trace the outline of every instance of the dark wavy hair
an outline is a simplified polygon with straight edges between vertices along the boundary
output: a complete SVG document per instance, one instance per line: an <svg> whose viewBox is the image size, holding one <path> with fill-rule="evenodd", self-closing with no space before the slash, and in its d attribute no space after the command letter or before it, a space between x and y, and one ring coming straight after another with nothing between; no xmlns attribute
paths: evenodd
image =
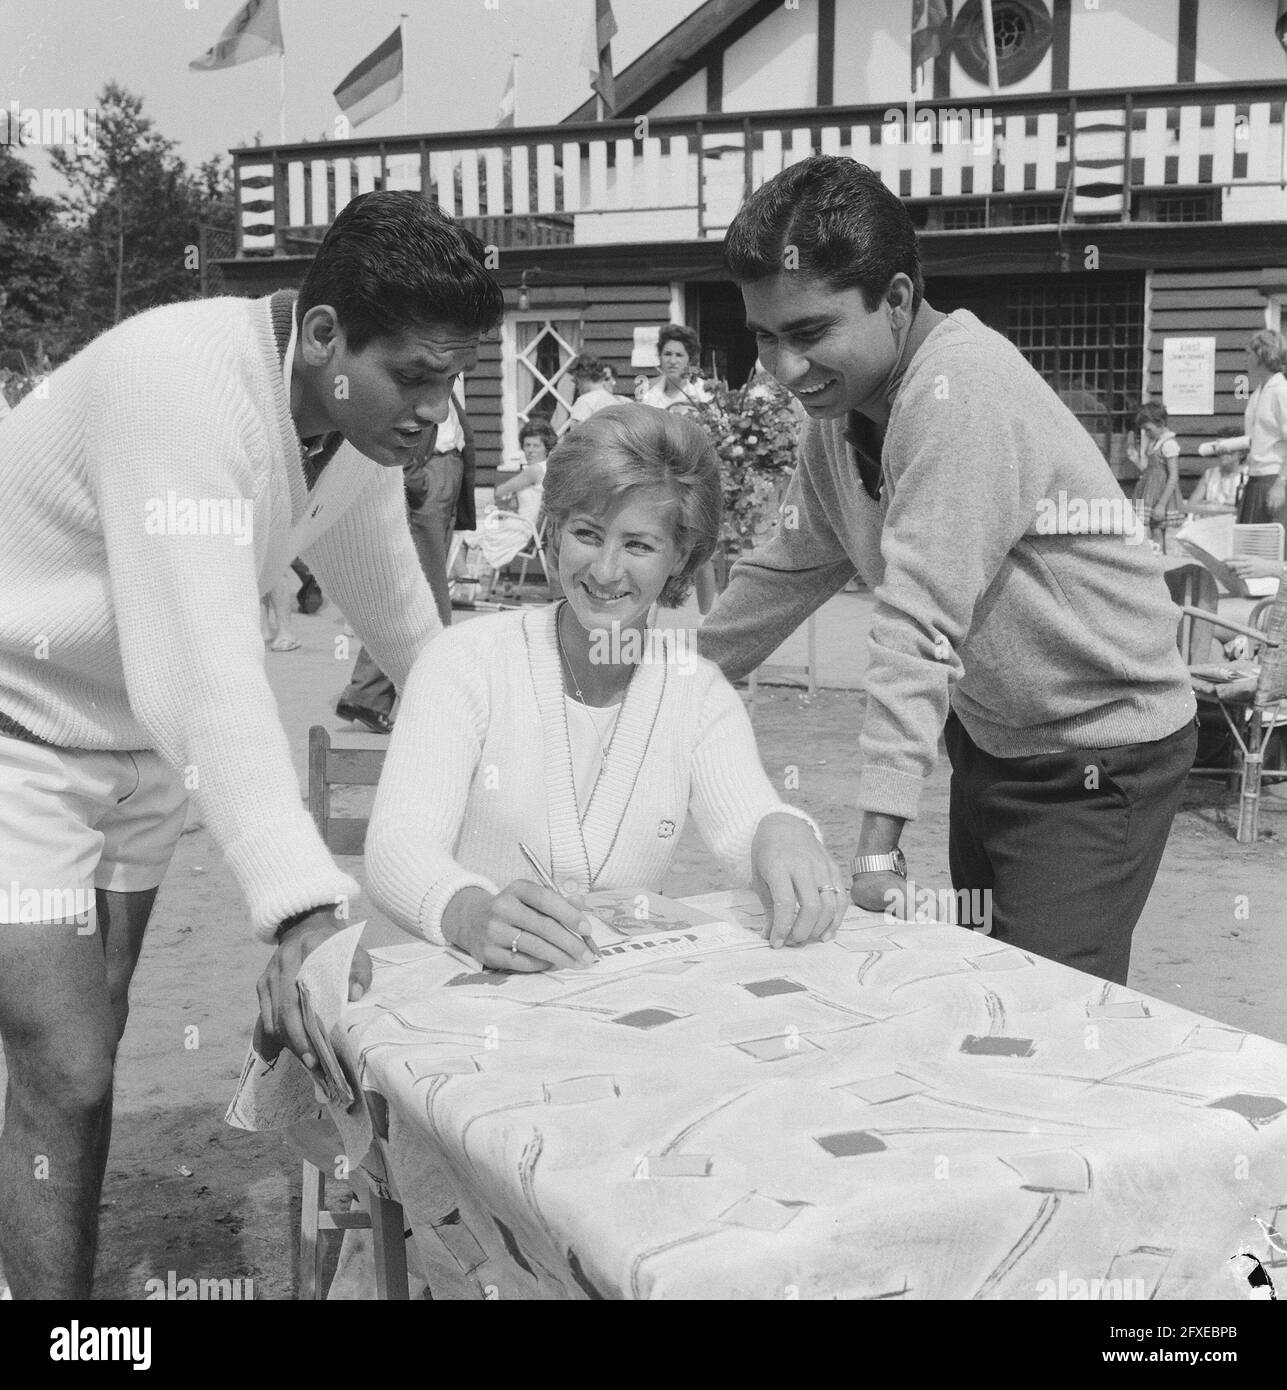
<svg viewBox="0 0 1287 1390"><path fill-rule="evenodd" d="M519 431L518 440L520 447L527 437L537 437L543 440L546 446L547 453L555 447L558 437L546 416L534 416L522 425Z"/></svg>
<svg viewBox="0 0 1287 1390"><path fill-rule="evenodd" d="M691 549L681 574L669 577L658 598L663 607L680 607L691 590L696 571L712 556L717 546L722 514L722 495L718 459L704 429L677 413L631 402L608 406L562 437L547 461L544 489L544 507L551 524L547 545L556 563L561 532L570 517L578 511L600 516L615 507L634 489L660 487L668 491L667 518L678 547Z"/></svg>
<svg viewBox="0 0 1287 1390"><path fill-rule="evenodd" d="M700 363L701 346L700 341L695 331L683 325L667 324L659 329L657 348L659 354L668 342L674 341L679 343L688 354L691 367L696 368Z"/></svg>
<svg viewBox="0 0 1287 1390"><path fill-rule="evenodd" d="M736 214L724 240L724 258L731 277L740 283L762 280L785 270L821 279L836 289L859 288L867 311L874 312L896 274L905 272L914 287L913 310L923 298L923 280L917 236L906 208L875 171L847 157L815 155L785 169L751 195Z"/></svg>
<svg viewBox="0 0 1287 1390"><path fill-rule="evenodd" d="M334 307L350 350L360 351L376 338L393 337L428 323L443 324L479 333L496 328L504 314L502 290L486 268L484 243L414 191L378 191L357 196L338 214L325 236L301 286L296 310L300 318L318 304Z"/></svg>

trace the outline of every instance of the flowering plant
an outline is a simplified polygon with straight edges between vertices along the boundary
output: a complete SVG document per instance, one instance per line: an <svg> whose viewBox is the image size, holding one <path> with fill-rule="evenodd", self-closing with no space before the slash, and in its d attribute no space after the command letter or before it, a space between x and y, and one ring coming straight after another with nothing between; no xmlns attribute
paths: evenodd
<svg viewBox="0 0 1287 1390"><path fill-rule="evenodd" d="M711 399L697 402L689 408L694 419L704 428L719 458L724 507L721 541L727 554L736 555L771 526L781 495L795 465L799 421L789 393L770 377L763 376L736 390L719 381L706 382Z"/></svg>

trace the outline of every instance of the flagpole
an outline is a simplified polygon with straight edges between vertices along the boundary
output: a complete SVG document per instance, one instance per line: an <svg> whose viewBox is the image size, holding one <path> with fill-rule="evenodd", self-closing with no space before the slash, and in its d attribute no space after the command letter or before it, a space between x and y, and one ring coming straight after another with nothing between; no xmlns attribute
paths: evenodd
<svg viewBox="0 0 1287 1390"><path fill-rule="evenodd" d="M982 15L988 62L990 92L995 95L999 93L999 84L995 35L991 0L982 0Z"/></svg>
<svg viewBox="0 0 1287 1390"><path fill-rule="evenodd" d="M518 111L517 103L518 85L518 67L519 53L516 52L512 54L513 66L513 104L512 119L514 126L518 125L517 117Z"/></svg>
<svg viewBox="0 0 1287 1390"><path fill-rule="evenodd" d="M402 104L403 132L406 136L409 132L408 105L408 86L407 75L408 71L406 34L408 14L404 12L400 15L401 42L402 46L403 84Z"/></svg>
<svg viewBox="0 0 1287 1390"><path fill-rule="evenodd" d="M286 76L284 48L279 60L279 131L280 143L286 144Z"/></svg>

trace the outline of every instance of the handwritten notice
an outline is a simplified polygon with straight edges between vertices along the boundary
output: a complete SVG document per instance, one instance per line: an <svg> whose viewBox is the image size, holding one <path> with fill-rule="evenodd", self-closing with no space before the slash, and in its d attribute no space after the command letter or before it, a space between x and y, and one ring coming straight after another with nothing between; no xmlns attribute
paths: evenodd
<svg viewBox="0 0 1287 1390"><path fill-rule="evenodd" d="M658 345L658 338L660 330L658 326L636 326L633 330L633 344L630 364L632 368L657 368L660 364Z"/></svg>
<svg viewBox="0 0 1287 1390"><path fill-rule="evenodd" d="M1212 337L1168 337L1163 340L1163 402L1171 415L1210 415L1214 413L1215 360L1216 339Z"/></svg>

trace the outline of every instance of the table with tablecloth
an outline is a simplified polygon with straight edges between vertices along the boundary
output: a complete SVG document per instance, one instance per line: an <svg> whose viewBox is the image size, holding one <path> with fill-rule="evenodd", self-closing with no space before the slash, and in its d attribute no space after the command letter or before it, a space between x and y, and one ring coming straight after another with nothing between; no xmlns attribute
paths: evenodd
<svg viewBox="0 0 1287 1390"><path fill-rule="evenodd" d="M1250 1254L1282 1289L1287 1282L1287 1135L1287 1047L1001 944L983 933L934 923L891 923L853 909L835 942L774 951L750 929L730 931L725 945L686 957L682 943L611 974L598 968L537 976L480 971L457 952L417 944L375 951L372 990L343 1016L346 1050L373 1105L382 1158L407 1215L429 1283L437 1296L523 1298L909 1298L1248 1297L1237 1256ZM748 893L693 900L745 928L763 925L760 906Z"/></svg>

